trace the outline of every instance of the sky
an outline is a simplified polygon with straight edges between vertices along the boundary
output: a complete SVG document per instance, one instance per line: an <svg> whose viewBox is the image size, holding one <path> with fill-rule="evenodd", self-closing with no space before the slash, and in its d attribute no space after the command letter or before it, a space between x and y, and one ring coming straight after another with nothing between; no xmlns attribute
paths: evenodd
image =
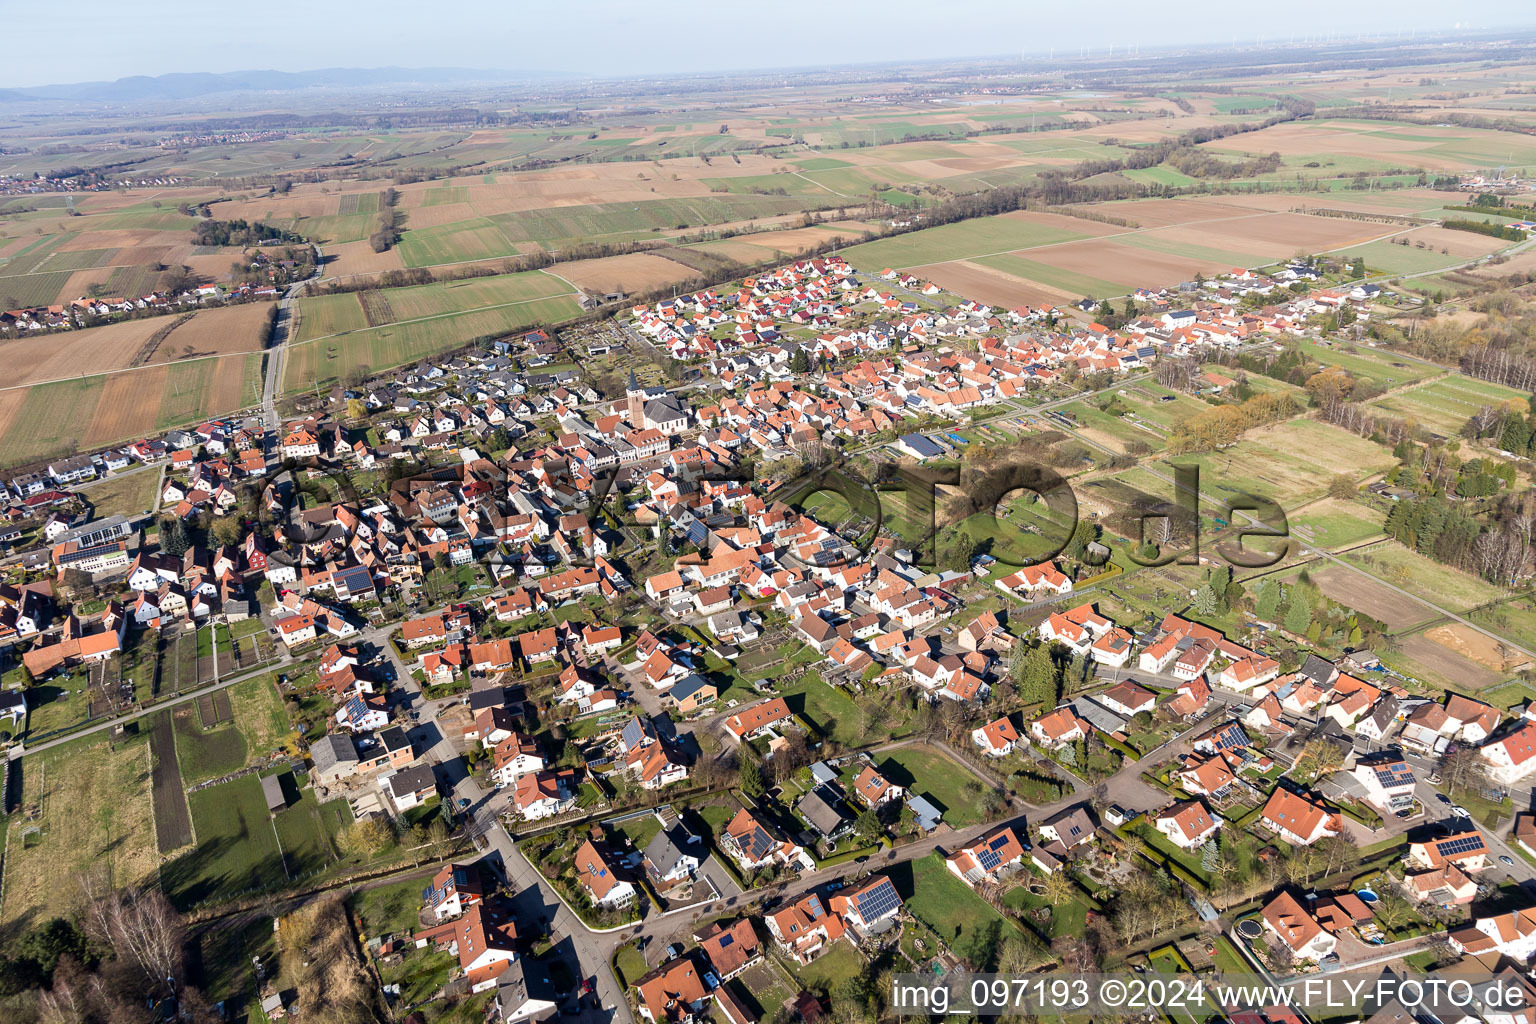
<svg viewBox="0 0 1536 1024"><path fill-rule="evenodd" d="M57 11L50 5L7 0L0 12L7 38L54 41L8 48L0 74L0 88L106 80L135 75L263 69L297 71L331 67L458 67L555 72L596 76L740 70L1010 54L1075 54L1086 45L1099 54L1128 47L1286 40L1331 32L1342 36L1536 27L1536 7L1527 0L1489 0L1477 5L1447 5L1437 0L1396 0L1388 5L1299 0L1281 5L1212 5L1206 0L1096 0L1092 4L1009 0L799 0L744 3L737 0L558 0L347 0L279 5L266 15L246 18L199 0L156 0L151 17L142 5L82 0L71 7L71 23L92 27L59 42Z"/></svg>

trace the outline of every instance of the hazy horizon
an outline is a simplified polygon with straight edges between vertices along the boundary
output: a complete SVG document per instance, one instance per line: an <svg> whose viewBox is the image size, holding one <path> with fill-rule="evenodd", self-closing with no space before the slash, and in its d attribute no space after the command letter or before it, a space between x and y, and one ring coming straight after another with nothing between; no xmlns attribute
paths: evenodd
<svg viewBox="0 0 1536 1024"><path fill-rule="evenodd" d="M1515 31L1536 27L1536 14L1527 2L1493 0L1478 7L1476 23L1427 0L1409 0L1389 13L1302 0L1286 8L1284 21L1267 12L1213 17L1208 7L1181 1L1155 11L1120 0L1103 0L1086 28L1081 8L1032 9L995 0L962 0L942 6L906 0L840 6L788 0L774 9L722 7L697 0L672 0L663 14L613 0L576 0L557 9L508 9L485 0L442 0L428 8L395 0L330 5L266 26L253 22L236 30L273 33L278 39L242 38L222 64L207 57L205 47L218 50L229 34L198 31L209 8L183 0L165 0L151 20L132 7L90 1L81 12L92 31L73 35L64 48L20 48L8 57L0 88L18 88L169 74L264 70L295 72L329 68L468 68L601 77L802 68L909 60L965 59L1011 53L1076 55L1086 47L1096 55L1138 46L1280 44L1328 37ZM34 5L5 15L12 38L47 39L57 32L57 12Z"/></svg>

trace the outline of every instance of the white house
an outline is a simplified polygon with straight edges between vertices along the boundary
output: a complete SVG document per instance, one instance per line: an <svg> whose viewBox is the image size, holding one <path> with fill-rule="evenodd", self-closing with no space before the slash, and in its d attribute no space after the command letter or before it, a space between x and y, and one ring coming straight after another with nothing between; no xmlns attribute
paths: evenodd
<svg viewBox="0 0 1536 1024"><path fill-rule="evenodd" d="M1200 799L1174 803L1154 818L1154 826L1176 845L1185 850L1192 850L1201 846L1219 831L1221 821L1215 817Z"/></svg>

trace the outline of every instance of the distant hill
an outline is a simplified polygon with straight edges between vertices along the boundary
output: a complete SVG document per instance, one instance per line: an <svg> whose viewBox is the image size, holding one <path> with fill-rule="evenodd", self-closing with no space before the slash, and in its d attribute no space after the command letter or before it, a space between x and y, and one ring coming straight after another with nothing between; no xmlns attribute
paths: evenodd
<svg viewBox="0 0 1536 1024"><path fill-rule="evenodd" d="M176 73L157 76L133 76L110 82L92 82L0 89L0 102L56 101L122 104L191 99L220 94L262 92L290 92L311 89L349 89L394 86L422 86L523 81L545 77L536 72L513 72L456 68L408 68L388 67L359 69L335 68L298 72L251 70L222 73Z"/></svg>

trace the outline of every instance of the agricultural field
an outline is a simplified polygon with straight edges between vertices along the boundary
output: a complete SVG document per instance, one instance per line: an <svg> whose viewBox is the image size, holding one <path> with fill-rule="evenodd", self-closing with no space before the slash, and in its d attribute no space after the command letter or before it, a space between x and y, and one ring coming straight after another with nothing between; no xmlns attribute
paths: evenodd
<svg viewBox="0 0 1536 1024"><path fill-rule="evenodd" d="M1477 577L1422 556L1393 539L1346 554L1346 561L1363 567L1372 574L1399 586L1410 583L1415 591L1424 594L1437 604L1454 612L1463 612L1475 607L1499 601L1508 596L1508 592Z"/></svg>
<svg viewBox="0 0 1536 1024"><path fill-rule="evenodd" d="M1017 212L926 229L852 247L841 254L852 266L869 273L877 273L886 268L909 269L931 264L1058 244L1118 230L1109 226L1056 215Z"/></svg>
<svg viewBox="0 0 1536 1024"><path fill-rule="evenodd" d="M1239 140L1220 140L1201 147L1222 155L1280 153L1285 165L1272 176L1279 178L1294 177L1297 173L1340 174L1364 170L1400 169L1445 172L1536 163L1536 141L1502 132L1456 126L1325 119L1281 124L1242 136ZM1308 168L1307 163L1319 163L1318 169Z"/></svg>
<svg viewBox="0 0 1536 1024"><path fill-rule="evenodd" d="M1419 386L1400 391L1370 403L1372 407L1402 419L1414 421L1443 437L1456 437L1466 421L1484 407L1491 406L1496 408L1507 405L1522 412L1527 409L1529 396L1514 389L1453 374Z"/></svg>
<svg viewBox="0 0 1536 1024"><path fill-rule="evenodd" d="M115 744L92 737L26 757L22 790L22 816L7 829L1 918L9 927L21 929L55 915L69 915L80 897L76 879L83 871L106 870L115 884L132 886L152 876L157 864L155 832L150 793L151 760L148 743L139 737Z"/></svg>
<svg viewBox="0 0 1536 1024"><path fill-rule="evenodd" d="M427 319L353 331L344 337L331 337L292 345L285 358L283 382L284 391L305 390L346 375L379 371L452 350L478 338L497 337L537 324L555 324L580 314L580 306L568 294L548 298L527 300L488 309L440 315Z"/></svg>
<svg viewBox="0 0 1536 1024"><path fill-rule="evenodd" d="M180 314L121 321L110 325L0 342L0 390L114 371L140 365L175 362L184 359L259 351L263 347L268 316L272 307L267 303L249 303Z"/></svg>
<svg viewBox="0 0 1536 1024"><path fill-rule="evenodd" d="M1399 649L1379 655L1387 666L1434 688L1476 692L1499 684L1510 678L1514 668L1494 668L1488 663L1499 656L1500 646L1498 642L1466 627L1458 627L1452 632L1445 632L1446 627L1433 627L1424 631L1399 637Z"/></svg>
<svg viewBox="0 0 1536 1024"><path fill-rule="evenodd" d="M1198 455L1180 455L1168 461L1173 465L1199 465L1201 494L1208 500L1224 501L1243 493L1267 497L1289 508L1323 494L1335 475L1346 474L1358 479L1389 468L1394 462L1388 449L1325 423L1309 419L1298 419L1250 431L1244 439L1224 450Z"/></svg>
<svg viewBox="0 0 1536 1024"><path fill-rule="evenodd" d="M1380 536L1384 518L1380 512L1357 502L1332 498L1327 498L1306 506L1304 510L1290 516L1291 533L1322 549L1332 550Z"/></svg>
<svg viewBox="0 0 1536 1024"><path fill-rule="evenodd" d="M237 248L195 249L190 240L195 218L182 215L173 208L182 196L168 206L151 191L129 190L122 192L24 198L0 204L0 307L61 304L89 294L134 298L155 290L165 267L183 265L204 281L228 282L230 264L242 251ZM192 190L185 194L186 199L203 199L207 194Z"/></svg>
<svg viewBox="0 0 1536 1024"><path fill-rule="evenodd" d="M1302 252L1321 252L1368 244L1394 231L1393 225L1278 210L1254 197L1236 196L1218 199L1134 200L1080 209L1125 220L1124 225L1048 214L1016 213L911 232L852 248L844 255L862 270L907 269L954 292L1002 305L1061 303L1087 295L1100 298L1122 295L1144 286L1165 286L1225 272L1236 266L1258 266ZM1026 217L1033 230L1023 230L1015 222Z"/></svg>
<svg viewBox="0 0 1536 1024"><path fill-rule="evenodd" d="M251 407L260 401L263 355L255 353L212 357L173 364L160 364L73 379L0 390L0 464L17 465L116 442L133 440L155 431Z"/></svg>
<svg viewBox="0 0 1536 1024"><path fill-rule="evenodd" d="M1435 617L1437 613L1410 595L1399 593L1378 580L1345 566L1333 564L1309 571L1310 578L1316 583L1323 595L1340 604L1364 613L1380 621L1390 630L1397 631L1421 624Z"/></svg>

